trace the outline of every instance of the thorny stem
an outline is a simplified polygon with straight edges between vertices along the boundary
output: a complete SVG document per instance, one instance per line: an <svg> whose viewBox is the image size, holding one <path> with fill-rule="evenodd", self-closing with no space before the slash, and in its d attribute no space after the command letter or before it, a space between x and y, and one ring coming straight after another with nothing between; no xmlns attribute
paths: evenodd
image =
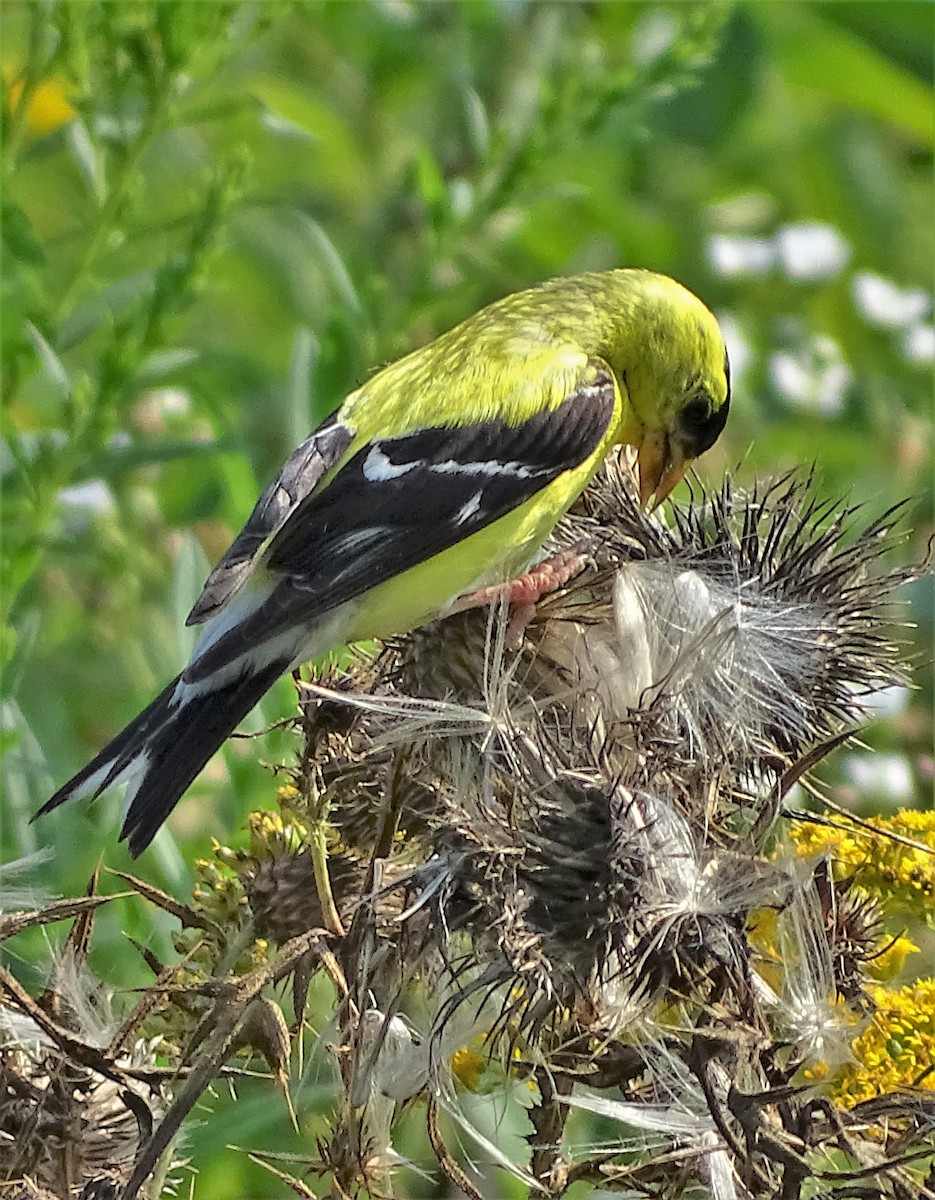
<svg viewBox="0 0 935 1200"><path fill-rule="evenodd" d="M356 994L360 995L367 986L366 971L360 972L360 964L369 962L369 953L365 955L363 951L365 934L372 926L367 919L373 911L381 885L383 863L389 858L397 828L402 801L400 783L405 756L400 751L394 757L389 769L385 804L380 827L374 843L365 884L361 894L361 899L341 948L342 959L349 977L353 966L357 985Z"/></svg>
<svg viewBox="0 0 935 1200"><path fill-rule="evenodd" d="M361 1015L366 1005L374 938L374 927L371 919L381 890L383 865L391 852L398 823L401 800L400 784L404 756L398 752L390 766L386 792L387 798L380 827L374 845L360 902L340 947L341 958L348 980L343 995L346 1001L340 1010L341 1050L339 1062L345 1097L353 1090L355 1073L360 1060ZM429 1137L434 1149L433 1132L443 1150L436 1150L442 1167L457 1186L470 1189L469 1181L445 1149L435 1123L434 1110L430 1107L428 1118ZM348 1137L357 1154L362 1148L363 1116L349 1105L344 1124ZM322 860L322 869L327 879L327 857ZM473 1190L465 1190L468 1196L482 1200ZM450 1174L442 1155L446 1158L455 1174ZM375 1056L381 1052L379 1047L373 1051Z"/></svg>
<svg viewBox="0 0 935 1200"><path fill-rule="evenodd" d="M389 773L389 780L387 790L387 802L380 831L375 843L372 857L374 861L387 859L390 854L398 825L402 802L400 783L402 778L405 756L401 749L394 757Z"/></svg>
<svg viewBox="0 0 935 1200"><path fill-rule="evenodd" d="M697 979L686 970L668 984L668 1002L701 1007L684 1025L661 1034L660 1050L686 1065L699 1084L717 1135L705 1134L703 1141L673 1133L668 1151L661 1147L648 1156L631 1155L625 1145L614 1145L581 1161L571 1162L562 1151L568 1105L563 1102L576 1078L597 1089L621 1089L628 1100L653 1102L652 1089L628 1091L627 1082L644 1074L653 1083L654 1054L604 1039L595 1047L602 997L587 993L586 1019L571 1043L557 1037L549 1043L540 1029L528 1037L543 1053L522 1077L536 1077L540 1099L528 1115L534 1132L527 1136L527 1155L533 1174L522 1174L532 1196L565 1196L580 1180L659 1197L701 1186L707 1155L730 1158L738 1189L772 1200L796 1200L816 1180L852 1184L852 1194L869 1195L876 1180L886 1178L887 1195L917 1195L917 1180L909 1179L909 1166L925 1149L913 1150L924 1138L929 1111L915 1095L910 1106L882 1095L880 1108L848 1114L829 1102L826 1127L810 1091L791 1084L801 1063L785 1040L768 1046L773 1031L764 1007L754 1003L747 971L737 969L704 935L705 964ZM235 1051L245 1016L264 985L291 973L296 1015L296 1035L301 1038L305 998L312 973L325 970L337 990L335 1055L343 1086L327 1143L319 1142L320 1159L305 1165L327 1179L323 1186L334 1196L390 1195L394 1186L380 1151L392 1146L387 1140L376 1143L366 1104L377 1059L392 1030L389 1023L397 1013L405 1015L402 987L419 976L404 955L409 944L398 937L400 925L385 904L384 874L396 850L397 826L407 829L409 814L399 817L411 764L415 778L425 766L421 750L397 750L388 762L384 743L379 745L368 780L384 797L375 821L369 787L353 797L366 807L366 838L353 843L355 850L369 855L369 867L345 934L330 938L323 929L289 943L272 967L254 972L242 981L223 977L223 966L213 963L209 982L179 992L179 1007L186 995L209 996L209 1015L199 1028L207 1034L197 1052L176 1069L173 1086L191 1083L168 1114L174 1130L190 1110L195 1097L216 1078L235 1073L223 1063ZM433 1032L449 1018L457 1002L484 990L484 1006L504 981L526 982L513 965L503 974L483 954L514 952L514 927L500 929L487 915L473 926L449 921L444 900L439 902L433 949L437 961L449 969L461 995L442 1000ZM345 797L339 782L324 787L323 750L315 754L315 727L306 711L309 744L300 774L321 872L319 879L331 897L326 835L331 821L342 834ZM551 796L540 797L542 759L535 757L537 741L520 725L504 773L505 820L495 830L512 856L523 848L506 836L524 815L509 775L514 762L530 761L530 778L537 791L530 803L551 801ZM423 1083L421 1095L428 1095L427 1132L435 1156L450 1185L474 1200L491 1184L468 1175L452 1153L439 1126L442 1098ZM450 913L462 919L455 905L486 897L486 885L501 886L502 873L508 873L510 908L499 911L515 919L514 863L493 836L487 875L450 876L464 887L464 895L448 901ZM450 821L439 822L446 840L455 825L463 846L482 852L485 834L473 812L455 806ZM216 929L212 919L168 900L158 890L124 875L141 893L175 914L184 925ZM792 777L811 761L808 754L798 759L768 801L763 837ZM704 825L718 821L711 779L693 795ZM455 959L455 954L472 933L480 942L473 965L481 972L473 978ZM329 759L329 779L339 778L341 762L358 763L359 746L349 734L338 759ZM132 1020L121 1028L102 1058L112 1065L118 1046L125 1046L136 1025ZM64 1053L72 1047L47 1011L42 1027ZM170 1073L126 1069L121 1078L159 1084ZM368 1009L385 1022L376 1048L361 1017ZM510 1003L503 1004L490 1038L509 1033ZM524 930L532 950L525 962L539 966L531 956L541 948L540 929L527 924ZM78 920L70 945L87 947L90 919ZM522 876L523 888L533 889L542 873L538 856ZM146 958L158 977L152 988L172 992L160 961ZM563 884L563 863L555 855L568 845L564 840L551 850L553 869ZM627 886L638 877L628 857L623 868L613 864ZM861 1168L843 1171L835 1154L849 1156ZM160 1144L151 1134L140 1152L152 1156ZM764 1091L741 1091L760 1078L771 1086ZM541 855L544 828L537 825L534 851ZM430 914L429 891L414 911ZM396 1106L386 1131L406 1104L387 1096ZM827 740L811 752L815 761L828 751ZM125 1106L144 1123L147 1115L126 1101ZM349 773L348 788L358 790L358 776ZM636 852L626 845L614 851L635 858ZM591 867L590 839L581 855ZM568 892L576 906L583 887ZM754 829L753 843L759 852L761 834ZM572 877L590 887L591 875ZM100 1052L87 1060L97 1071ZM884 1133L864 1138L869 1126ZM221 965L230 953L229 943L221 953ZM312 1195L298 1182L296 1194ZM434 972L425 976L430 985L439 978ZM580 794L577 788L569 793L577 804ZM285 1172L277 1176L292 1186ZM535 920L543 921L544 905ZM440 808L432 819L446 815ZM881 1104L892 1099L892 1110Z"/></svg>
<svg viewBox="0 0 935 1200"><path fill-rule="evenodd" d="M5 941L26 929L52 924L90 909L94 909L117 899L124 899L134 893L125 892L112 895L62 899L51 902L44 909L16 912L0 915L0 943Z"/></svg>
<svg viewBox="0 0 935 1200"><path fill-rule="evenodd" d="M306 774L306 788L313 802L310 806L312 819L309 826L309 847L317 896L325 927L341 939L345 937L346 931L335 904L328 867L327 835L329 804L327 789L317 787L313 778ZM299 700L306 740L313 737L302 699L302 681L300 672L296 669L292 674Z"/></svg>
<svg viewBox="0 0 935 1200"><path fill-rule="evenodd" d="M137 1033L143 1022L159 1001L163 1000L170 992L182 969L181 964L174 964L164 968L157 978L145 991L140 999L111 1038L107 1048L107 1054L115 1057L123 1051L129 1039Z"/></svg>

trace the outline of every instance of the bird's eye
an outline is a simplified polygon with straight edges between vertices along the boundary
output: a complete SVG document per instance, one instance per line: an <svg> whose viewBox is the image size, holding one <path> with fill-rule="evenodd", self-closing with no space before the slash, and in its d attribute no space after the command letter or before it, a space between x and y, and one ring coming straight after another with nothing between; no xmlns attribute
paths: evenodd
<svg viewBox="0 0 935 1200"><path fill-rule="evenodd" d="M706 391L700 390L685 405L677 416L676 436L686 457L693 458L710 448L715 442L726 424L730 404L727 398L719 408L714 409L712 399Z"/></svg>
<svg viewBox="0 0 935 1200"><path fill-rule="evenodd" d="M679 415L679 423L686 432L700 431L707 425L711 414L710 400L705 396L696 396L684 406Z"/></svg>

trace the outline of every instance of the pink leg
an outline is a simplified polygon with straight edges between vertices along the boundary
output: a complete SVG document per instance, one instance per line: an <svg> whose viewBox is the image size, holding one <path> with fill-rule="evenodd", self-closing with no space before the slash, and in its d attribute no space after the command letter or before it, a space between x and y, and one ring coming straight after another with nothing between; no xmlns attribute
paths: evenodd
<svg viewBox="0 0 935 1200"><path fill-rule="evenodd" d="M507 644L514 649L521 645L524 632L534 613L536 604L542 597L558 590L583 570L589 560L580 547L570 551L560 552L543 561L522 575L503 584L486 586L461 595L452 605L448 612L453 613L505 600L512 608L506 634Z"/></svg>

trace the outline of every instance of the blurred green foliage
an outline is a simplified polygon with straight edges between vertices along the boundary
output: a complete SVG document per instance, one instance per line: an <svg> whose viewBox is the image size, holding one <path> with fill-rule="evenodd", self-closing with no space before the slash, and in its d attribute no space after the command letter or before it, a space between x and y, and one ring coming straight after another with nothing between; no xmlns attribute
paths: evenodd
<svg viewBox="0 0 935 1200"><path fill-rule="evenodd" d="M411 3L404 0L243 4L34 2L3 5L2 344L4 858L55 845L45 883L59 893L81 888L101 850L115 867L128 865L114 845L114 807L64 809L38 828L27 823L36 806L147 701L188 656L183 619L206 573L283 457L366 373L500 295L553 274L632 263L679 277L724 318L734 350L736 398L727 435L698 469L710 481L738 462L741 478L816 461L823 492L869 502L873 514L907 496L912 555L931 532L933 9L927 2L805 3ZM230 745L184 801L144 866L146 875L184 896L192 859L272 795L273 781L258 761L287 761L293 742L282 732ZM219 1150L211 1120L190 1142L201 1197L284 1194L277 1181ZM101 969L118 984L141 979L119 930L166 950L168 927L135 904L103 913L97 937ZM880 741L929 755L930 676L922 692ZM236 1141L271 1145L285 1121L262 1096L239 1110ZM291 710L291 687L281 683L250 720L255 732ZM932 595L920 585L915 596L922 658L931 661ZM32 982L45 951L41 939L20 938L15 969ZM870 311L861 298L867 272L892 289L890 309Z"/></svg>

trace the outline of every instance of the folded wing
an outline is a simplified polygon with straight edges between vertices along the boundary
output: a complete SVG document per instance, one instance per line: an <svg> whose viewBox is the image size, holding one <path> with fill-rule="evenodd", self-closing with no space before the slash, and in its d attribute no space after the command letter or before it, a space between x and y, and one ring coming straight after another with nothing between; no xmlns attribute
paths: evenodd
<svg viewBox="0 0 935 1200"><path fill-rule="evenodd" d="M325 487L305 497L286 517L260 562L276 583L270 592L249 615L196 656L183 677L193 683L234 661L246 651L298 624L306 623L444 551L519 507L564 472L581 465L602 443L614 413L616 392L612 375L604 364L593 360L582 383L556 408L540 411L516 426L496 418L463 427L430 427L400 436L375 439L352 456Z"/></svg>

